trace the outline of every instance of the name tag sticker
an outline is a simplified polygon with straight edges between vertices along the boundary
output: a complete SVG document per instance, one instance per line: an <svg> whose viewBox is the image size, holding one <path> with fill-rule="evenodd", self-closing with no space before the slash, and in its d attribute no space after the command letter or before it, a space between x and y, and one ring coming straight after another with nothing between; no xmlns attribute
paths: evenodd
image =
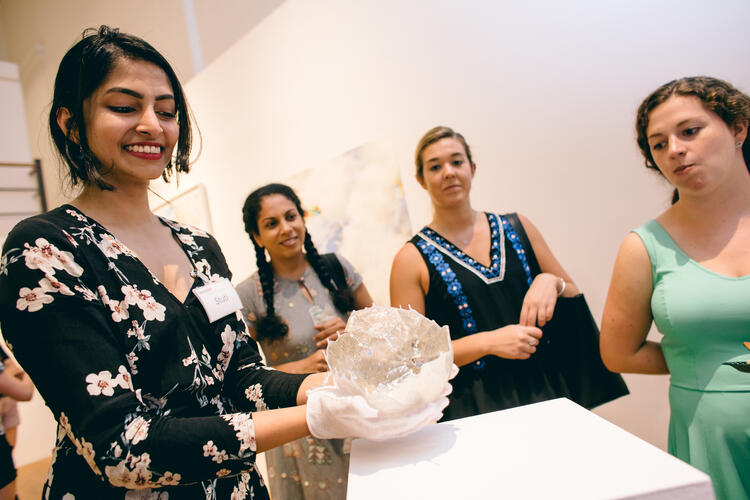
<svg viewBox="0 0 750 500"><path fill-rule="evenodd" d="M232 313L242 308L242 304L238 294L227 278L195 288L193 291L203 307L207 315L208 319L211 323Z"/></svg>

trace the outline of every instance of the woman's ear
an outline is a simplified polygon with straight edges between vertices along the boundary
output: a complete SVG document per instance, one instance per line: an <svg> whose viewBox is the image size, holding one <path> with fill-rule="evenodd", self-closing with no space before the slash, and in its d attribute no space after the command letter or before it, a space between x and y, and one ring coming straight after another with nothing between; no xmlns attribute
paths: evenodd
<svg viewBox="0 0 750 500"><path fill-rule="evenodd" d="M56 119L57 123L60 128L66 136L66 137L70 137L71 140L77 144L79 143L79 138L77 129L74 128L69 131L70 127L71 127L72 115L68 109L69 108L61 107L57 109Z"/></svg>
<svg viewBox="0 0 750 500"><path fill-rule="evenodd" d="M472 177L474 176L476 169L476 163L473 163L472 161L471 167L471 171Z"/></svg>
<svg viewBox="0 0 750 500"><path fill-rule="evenodd" d="M417 181L423 189L426 189L426 186L424 180L423 175L416 174L415 177Z"/></svg>
<svg viewBox="0 0 750 500"><path fill-rule="evenodd" d="M252 233L252 237L255 242L260 248L264 248L260 241L259 236L257 233Z"/></svg>
<svg viewBox="0 0 750 500"><path fill-rule="evenodd" d="M746 121L737 120L732 127L732 130L735 138L735 142L741 145L744 143L747 137L748 127L748 122Z"/></svg>

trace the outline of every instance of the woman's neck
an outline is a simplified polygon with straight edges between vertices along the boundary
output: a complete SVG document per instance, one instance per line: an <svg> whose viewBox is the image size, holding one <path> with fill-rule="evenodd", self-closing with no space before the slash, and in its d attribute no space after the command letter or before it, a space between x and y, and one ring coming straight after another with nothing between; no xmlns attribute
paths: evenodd
<svg viewBox="0 0 750 500"><path fill-rule="evenodd" d="M111 191L101 189L96 186L89 185L70 204L107 227L113 226L133 228L144 225L154 223L156 219L149 206L147 189L131 189L119 187Z"/></svg>
<svg viewBox="0 0 750 500"><path fill-rule="evenodd" d="M434 209L432 222L429 224L436 230L442 229L443 231L452 232L460 231L472 226L476 220L477 213L468 203L459 207L444 208L436 207Z"/></svg>
<svg viewBox="0 0 750 500"><path fill-rule="evenodd" d="M299 254L289 258L282 258L271 256L271 264L276 275L287 279L296 280L300 279L307 268L308 264L305 254L300 252Z"/></svg>

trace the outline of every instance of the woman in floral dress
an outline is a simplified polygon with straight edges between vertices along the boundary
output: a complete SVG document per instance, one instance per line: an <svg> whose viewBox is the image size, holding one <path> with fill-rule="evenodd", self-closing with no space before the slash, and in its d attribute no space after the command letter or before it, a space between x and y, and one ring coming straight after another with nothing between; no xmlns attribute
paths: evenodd
<svg viewBox="0 0 750 500"><path fill-rule="evenodd" d="M323 353L328 338L343 330L349 311L372 305L372 300L360 276L346 259L336 254L319 255L304 222L302 205L296 193L288 186L281 184L270 184L255 190L248 196L243 208L243 220L254 247L258 271L237 286L251 335L261 344L269 366L291 373L305 373L328 370ZM349 456L343 440L321 440L308 436L266 452L269 488L273 497L287 500L344 499L346 495Z"/></svg>
<svg viewBox="0 0 750 500"><path fill-rule="evenodd" d="M228 281L232 276L216 241L205 232L155 216L148 207L149 181L188 170L191 135L188 110L180 83L166 60L143 40L104 26L87 34L65 54L58 71L50 117L51 135L80 194L71 203L21 222L8 234L0 264L0 325L19 362L29 374L59 423L51 469L45 485L45 499L173 498L269 498L255 464L255 454L309 434L314 415L316 433L339 437L358 435L354 427L344 425L325 407L325 391L306 391L322 383L324 375L291 374L265 368L241 317L239 301ZM312 411L302 404L309 400L320 404ZM351 422L358 422L356 406L351 407Z"/></svg>

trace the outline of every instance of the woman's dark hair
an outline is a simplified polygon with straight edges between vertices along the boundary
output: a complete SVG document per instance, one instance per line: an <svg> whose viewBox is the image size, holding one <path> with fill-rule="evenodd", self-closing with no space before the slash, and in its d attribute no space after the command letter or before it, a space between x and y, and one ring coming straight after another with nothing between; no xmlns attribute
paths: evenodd
<svg viewBox="0 0 750 500"><path fill-rule="evenodd" d="M177 172L188 172L192 136L189 112L182 87L173 69L163 56L145 41L135 36L123 33L116 29L103 25L96 29L92 28L85 30L80 41L70 48L60 63L55 81L54 93L49 118L49 124L51 135L59 154L67 165L71 184L75 186L80 183L85 186L95 183L100 189L113 190L112 186L104 181L102 174L111 166L101 165L88 146L85 119L83 111L84 102L107 78L117 63L126 60L150 62L162 69L170 82L174 95L179 133L174 155L163 174L163 179L168 180L174 168ZM63 107L69 111L70 117L66 123L67 133L57 123L58 114Z"/></svg>
<svg viewBox="0 0 750 500"><path fill-rule="evenodd" d="M674 95L698 97L707 109L715 113L730 127L739 122L750 124L750 97L737 89L727 82L716 78L704 76L682 78L671 81L661 86L651 93L639 106L636 119L636 125L637 143L645 159L645 166L660 172L652 156L647 135L651 112L658 106ZM747 166L747 160L750 156L750 137L746 137L742 147L743 156ZM680 197L676 188L672 200L673 205Z"/></svg>
<svg viewBox="0 0 750 500"><path fill-rule="evenodd" d="M254 237L259 234L258 218L261 208L262 199L267 196L276 194L284 196L292 202L301 216L305 214L298 196L288 185L274 183L258 188L247 197L242 210L245 229L253 244L256 256L256 260L266 311L266 315L258 319L256 326L258 338L272 341L280 339L288 333L288 325L276 314L274 306L274 277L273 268L270 262L266 260L265 251L256 241ZM347 287L338 290L332 278L331 271L321 258L311 239L310 234L306 230L304 245L307 259L323 285L327 288L331 295L335 306L341 313L347 313L354 309L354 300L351 290Z"/></svg>
<svg viewBox="0 0 750 500"><path fill-rule="evenodd" d="M429 146L442 139L449 138L453 138L459 141L463 145L469 163L473 166L473 162L469 146L465 139L461 134L446 126L436 126L425 133L417 144L415 155L416 176L420 181L423 180L423 160L421 156L423 151Z"/></svg>

